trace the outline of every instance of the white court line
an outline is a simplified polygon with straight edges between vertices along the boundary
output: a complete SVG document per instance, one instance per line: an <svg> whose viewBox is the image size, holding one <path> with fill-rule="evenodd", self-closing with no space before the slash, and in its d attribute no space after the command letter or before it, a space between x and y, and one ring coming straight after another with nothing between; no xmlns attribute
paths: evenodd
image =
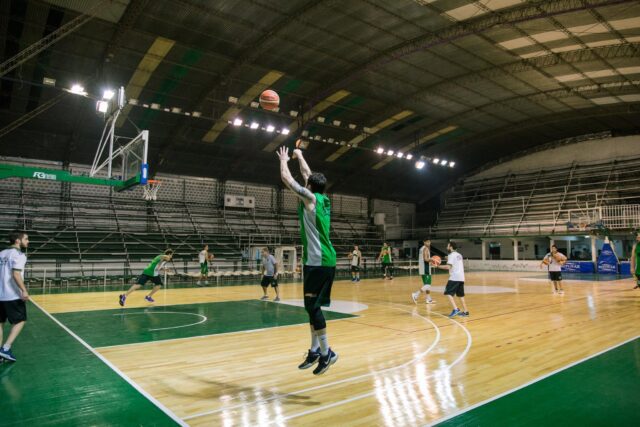
<svg viewBox="0 0 640 427"><path fill-rule="evenodd" d="M30 300L36 307L79 342L92 353L141 394L145 397L168 416L179 425L188 427L189 425L177 416L169 409L148 393L140 386L132 380L118 368L100 354L92 347L81 338L63 324L40 306L32 300Z"/></svg>
<svg viewBox="0 0 640 427"><path fill-rule="evenodd" d="M476 408L501 398L507 395L515 392L547 378L600 355L640 338L640 334L623 342L607 348L595 354L591 355L544 375L537 378L517 387L511 389L502 393L480 402L462 409L452 414L434 421L424 426L433 426L451 419Z"/></svg>
<svg viewBox="0 0 640 427"><path fill-rule="evenodd" d="M346 404L359 400L373 396L378 392L376 391L364 393L350 398L338 401L331 404L325 405L295 414L278 418L268 424L280 423L295 418L308 415ZM463 329L467 336L467 345L465 349L456 360L446 367L447 369L451 369L461 361L466 356L470 349L472 344L472 338L470 333L467 328L458 322L439 313L433 313L446 318L452 321ZM415 380L403 381L395 384L391 387L392 389L409 384L415 384L420 380L414 379ZM434 374L425 377L428 378L433 377Z"/></svg>
<svg viewBox="0 0 640 427"><path fill-rule="evenodd" d="M199 317L203 319L198 322L184 325L175 326L163 328L159 328L149 329L149 331L154 331L174 329L192 326L200 324L207 320L206 316L194 313L184 312L160 311L142 311L144 312L124 313L117 313L112 316L120 316L122 317L130 315L149 314L183 314L195 316Z"/></svg>
<svg viewBox="0 0 640 427"><path fill-rule="evenodd" d="M196 414L190 415L184 418L186 420L236 409L244 407L257 405L286 397L317 390L345 383L353 382L365 378L392 370L399 369L414 363L419 359L423 357L431 351L439 343L441 336L439 327L430 319L421 315L405 309L390 307L390 308L410 313L427 321L433 325L436 332L436 337L428 349L419 354L412 359L400 365L388 368L378 371L374 371L357 376L351 377L325 384L311 387L258 400L251 402L238 404L233 406L228 406ZM378 304L372 304L387 307L386 305Z"/></svg>
<svg viewBox="0 0 640 427"><path fill-rule="evenodd" d="M285 325L253 329L249 330L242 330L223 333L217 333L187 337L167 339L145 342L136 342L132 343L97 347L100 349L105 349L127 347L131 346L148 345L158 343L163 343L186 340L190 340L217 336L221 336L239 334L245 334L276 329L284 328L297 327L307 325L307 323L302 324L297 324ZM327 323L348 320L354 318L363 318L363 315L358 315L354 317L326 320Z"/></svg>

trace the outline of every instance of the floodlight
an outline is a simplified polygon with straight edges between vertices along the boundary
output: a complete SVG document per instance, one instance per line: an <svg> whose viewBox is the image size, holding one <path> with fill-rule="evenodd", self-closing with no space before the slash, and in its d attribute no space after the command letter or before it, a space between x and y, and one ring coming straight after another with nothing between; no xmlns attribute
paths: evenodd
<svg viewBox="0 0 640 427"><path fill-rule="evenodd" d="M426 163L422 160L420 160L415 163L415 167L418 169L420 169L424 168L425 164Z"/></svg>
<svg viewBox="0 0 640 427"><path fill-rule="evenodd" d="M235 126L241 126L243 122L243 120L239 118L235 118L237 119L234 119L233 124Z"/></svg>
<svg viewBox="0 0 640 427"><path fill-rule="evenodd" d="M290 132L291 131L287 128L283 128L281 132L284 135L288 135Z"/></svg>
<svg viewBox="0 0 640 427"><path fill-rule="evenodd" d="M381 147L380 147L375 151L379 154L383 154L384 153L384 149Z"/></svg>
<svg viewBox="0 0 640 427"><path fill-rule="evenodd" d="M272 132L276 129L275 128L273 125L269 125L266 127L266 131L268 132Z"/></svg>
<svg viewBox="0 0 640 427"><path fill-rule="evenodd" d="M441 161L437 158L434 158L433 161L434 164L437 164Z"/></svg>
<svg viewBox="0 0 640 427"><path fill-rule="evenodd" d="M413 155L411 154L407 154L406 157L407 160L411 160L413 157Z"/></svg>
<svg viewBox="0 0 640 427"><path fill-rule="evenodd" d="M259 127L259 123L255 122L252 122L250 126L251 129L257 129Z"/></svg>
<svg viewBox="0 0 640 427"><path fill-rule="evenodd" d="M113 90L109 89L103 91L103 100L110 100L115 96L115 92Z"/></svg>

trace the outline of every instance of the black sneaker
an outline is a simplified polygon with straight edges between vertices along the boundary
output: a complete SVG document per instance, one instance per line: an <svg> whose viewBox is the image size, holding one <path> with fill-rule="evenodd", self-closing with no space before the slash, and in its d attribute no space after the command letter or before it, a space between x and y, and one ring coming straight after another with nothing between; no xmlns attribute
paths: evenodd
<svg viewBox="0 0 640 427"><path fill-rule="evenodd" d="M4 359L11 362L16 362L16 358L14 354L12 353L10 349L8 350L4 348L0 348L0 358Z"/></svg>
<svg viewBox="0 0 640 427"><path fill-rule="evenodd" d="M124 307L126 299L126 295L125 294L121 294L119 297L119 305Z"/></svg>
<svg viewBox="0 0 640 427"><path fill-rule="evenodd" d="M309 350L305 359L298 367L300 369L307 369L311 367L316 363L317 363L320 358L320 353L315 351Z"/></svg>
<svg viewBox="0 0 640 427"><path fill-rule="evenodd" d="M463 317L467 317L469 316L469 312L467 311L468 312L463 312L461 311L458 315L458 316Z"/></svg>
<svg viewBox="0 0 640 427"><path fill-rule="evenodd" d="M313 374L316 375L320 375L327 371L331 365L335 363L338 359L338 355L330 349L327 356L320 356L318 366L314 369Z"/></svg>

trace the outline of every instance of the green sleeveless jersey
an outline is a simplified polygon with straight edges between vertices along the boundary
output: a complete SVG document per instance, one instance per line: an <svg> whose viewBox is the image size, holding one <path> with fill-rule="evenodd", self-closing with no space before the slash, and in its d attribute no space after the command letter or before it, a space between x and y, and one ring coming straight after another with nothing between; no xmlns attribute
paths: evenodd
<svg viewBox="0 0 640 427"><path fill-rule="evenodd" d="M382 262L385 263L390 263L392 262L391 247L389 246L383 246L382 252L383 250Z"/></svg>
<svg viewBox="0 0 640 427"><path fill-rule="evenodd" d="M162 262L162 255L157 255L151 262L143 271L143 274L153 277L154 276L158 276L162 267L161 260Z"/></svg>
<svg viewBox="0 0 640 427"><path fill-rule="evenodd" d="M636 253L631 255L635 257L635 272L632 272L633 274L640 275L640 243L636 243L635 252Z"/></svg>
<svg viewBox="0 0 640 427"><path fill-rule="evenodd" d="M319 266L336 267L336 253L329 238L330 226L330 211L331 207L329 199L326 196L319 193L314 193L316 201L314 211L307 210L302 202L298 205L298 211L303 249L303 264L310 266Z"/></svg>

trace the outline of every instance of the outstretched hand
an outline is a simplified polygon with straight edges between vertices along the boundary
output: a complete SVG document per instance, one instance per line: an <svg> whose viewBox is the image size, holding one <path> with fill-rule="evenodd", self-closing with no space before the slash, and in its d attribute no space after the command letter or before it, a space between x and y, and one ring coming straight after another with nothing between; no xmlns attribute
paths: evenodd
<svg viewBox="0 0 640 427"><path fill-rule="evenodd" d="M283 146L278 150L277 151L277 155L280 161L283 162L288 162L289 160L289 152L288 148Z"/></svg>

